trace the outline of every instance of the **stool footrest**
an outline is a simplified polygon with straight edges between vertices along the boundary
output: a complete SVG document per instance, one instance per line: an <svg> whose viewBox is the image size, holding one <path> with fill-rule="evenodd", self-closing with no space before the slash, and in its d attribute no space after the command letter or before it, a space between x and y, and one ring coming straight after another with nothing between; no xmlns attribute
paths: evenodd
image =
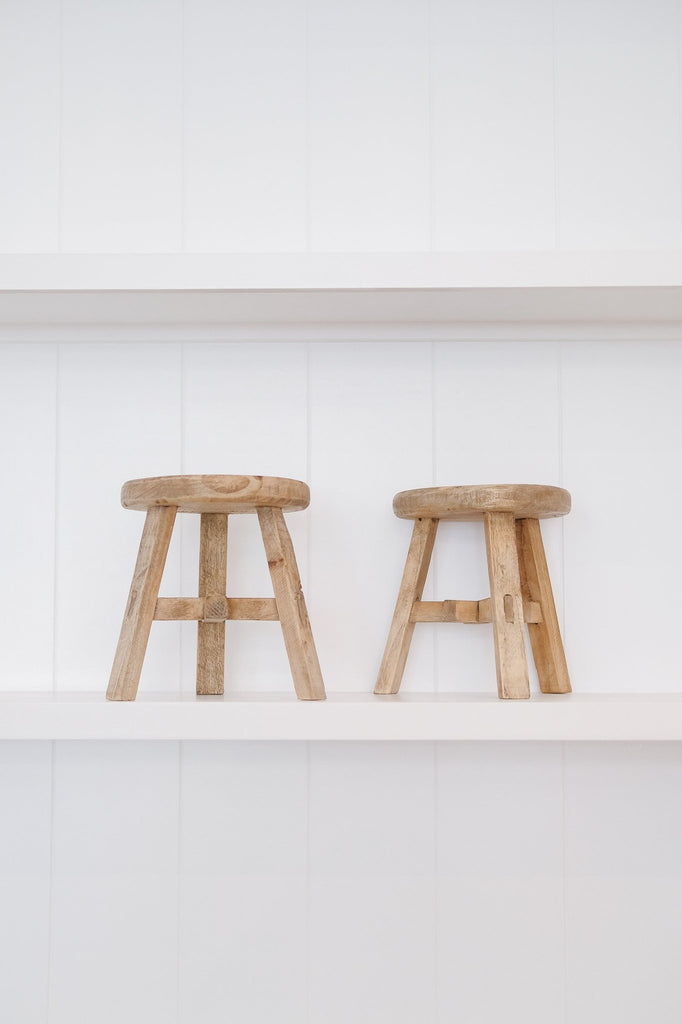
<svg viewBox="0 0 682 1024"><path fill-rule="evenodd" d="M232 598L217 596L190 598L157 598L154 619L160 621L217 621L236 620L277 621L279 617L275 598Z"/></svg>
<svg viewBox="0 0 682 1024"><path fill-rule="evenodd" d="M434 601L418 601L413 604L409 622L453 622L470 624L483 623L488 623L492 622L491 604L490 597L479 601L447 600L438 602ZM529 623L542 623L542 616L540 603L530 601L524 607L524 622Z"/></svg>

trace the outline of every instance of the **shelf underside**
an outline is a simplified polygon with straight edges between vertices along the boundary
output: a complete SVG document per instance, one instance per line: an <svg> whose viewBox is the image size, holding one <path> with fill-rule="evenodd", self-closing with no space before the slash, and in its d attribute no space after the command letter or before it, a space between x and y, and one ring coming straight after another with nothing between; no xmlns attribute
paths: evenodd
<svg viewBox="0 0 682 1024"><path fill-rule="evenodd" d="M235 694L223 697L197 697L192 694L142 693L134 703L107 702L101 692L7 692L0 694L0 739L271 740L352 740L599 741L639 741L682 740L682 694L606 694L534 695L530 701L500 701L494 695L413 693L386 697L357 693L331 694L325 702L300 702L288 694Z"/></svg>
<svg viewBox="0 0 682 1024"><path fill-rule="evenodd" d="M113 324L150 323L158 324L368 322L434 323L461 322L682 322L682 254L675 252L580 253L531 252L527 253L225 254L125 255L91 254L0 256L0 323L14 324L108 323Z"/></svg>

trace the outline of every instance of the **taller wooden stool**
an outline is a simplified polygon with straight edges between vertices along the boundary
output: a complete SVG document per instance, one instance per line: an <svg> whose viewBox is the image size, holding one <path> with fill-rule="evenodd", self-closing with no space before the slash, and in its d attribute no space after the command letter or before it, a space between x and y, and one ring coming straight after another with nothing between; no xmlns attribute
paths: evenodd
<svg viewBox="0 0 682 1024"><path fill-rule="evenodd" d="M399 691L415 622L493 623L498 692L500 698L528 698L530 694L523 625L527 623L541 690L546 693L568 693L571 689L538 519L567 515L572 504L569 492L557 487L533 485L433 487L401 492L394 497L393 508L397 517L415 520L410 547L389 635L374 693L393 694ZM439 521L484 521L491 597L478 601L423 602L421 598L428 571Z"/></svg>
<svg viewBox="0 0 682 1024"><path fill-rule="evenodd" d="M146 511L146 520L107 692L109 700L135 700L152 620L198 620L198 637L196 685L198 694L223 694L224 687L225 620L280 620L297 697L308 700L325 699L325 692L292 544L282 511L304 510L310 503L309 487L303 482L284 478L252 476L206 476L157 477L130 481L123 485L121 499L124 508ZM226 597L226 574L228 514L255 513L258 517L273 585L274 599L232 598ZM177 511L201 515L198 598L157 598Z"/></svg>

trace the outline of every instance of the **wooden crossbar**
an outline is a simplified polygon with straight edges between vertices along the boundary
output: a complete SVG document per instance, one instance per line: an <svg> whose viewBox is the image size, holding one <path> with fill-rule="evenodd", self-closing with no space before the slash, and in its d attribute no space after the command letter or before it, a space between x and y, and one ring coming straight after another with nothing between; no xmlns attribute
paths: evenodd
<svg viewBox="0 0 682 1024"><path fill-rule="evenodd" d="M191 598L157 598L154 619L161 621L215 621L238 620L275 621L279 619L275 598L231 598L215 595L214 596Z"/></svg>
<svg viewBox="0 0 682 1024"><path fill-rule="evenodd" d="M441 622L476 623L490 623L492 619L490 597L479 601L471 601L449 600L437 602L418 601L413 604L409 622ZM541 623L542 619L540 604L536 602L528 602L524 607L524 622L529 623Z"/></svg>

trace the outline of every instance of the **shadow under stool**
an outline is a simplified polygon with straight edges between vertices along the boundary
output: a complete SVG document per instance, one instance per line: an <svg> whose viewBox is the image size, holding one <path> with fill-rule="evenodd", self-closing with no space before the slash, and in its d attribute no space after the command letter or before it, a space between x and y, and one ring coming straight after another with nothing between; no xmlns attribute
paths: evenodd
<svg viewBox="0 0 682 1024"><path fill-rule="evenodd" d="M569 693L571 688L540 528L539 519L563 516L571 510L570 492L558 487L535 485L475 486L433 487L400 492L394 497L393 508L397 517L415 520L412 537L387 642L374 693L395 694L399 690L416 622L492 623L499 698L528 698L530 693L523 627L526 622L542 693ZM428 603L421 600L434 546L439 521L484 521L490 597L479 601L448 600Z"/></svg>
<svg viewBox="0 0 682 1024"><path fill-rule="evenodd" d="M198 694L223 694L224 685L225 620L279 620L297 696L306 700L324 699L325 691L298 571L293 545L282 512L304 510L311 500L307 484L287 478L226 475L197 475L148 478L125 482L121 492L122 507L146 512L146 519L107 692L109 700L135 700L152 622L156 620L198 620L196 688ZM274 598L230 598L226 597L228 515L257 514L273 586ZM158 593L177 512L200 514L199 586L197 598L158 598Z"/></svg>

